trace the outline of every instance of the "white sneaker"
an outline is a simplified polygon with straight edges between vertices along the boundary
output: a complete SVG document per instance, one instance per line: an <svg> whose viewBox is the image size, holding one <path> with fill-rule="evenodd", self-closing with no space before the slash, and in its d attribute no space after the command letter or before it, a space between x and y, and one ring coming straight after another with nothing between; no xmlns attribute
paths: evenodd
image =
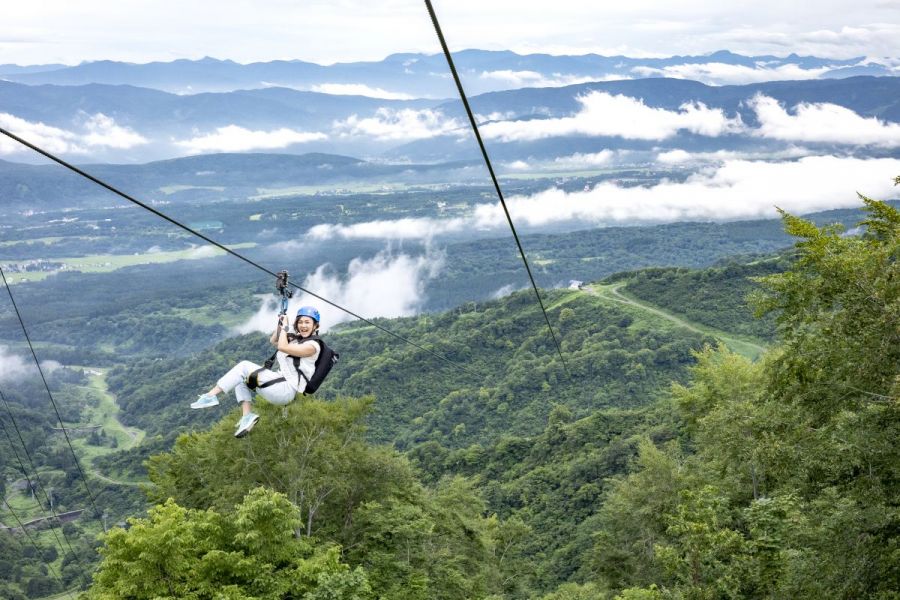
<svg viewBox="0 0 900 600"><path fill-rule="evenodd" d="M190 405L191 409L199 409L212 407L217 406L219 402L216 395L208 394L204 394L199 396L197 400Z"/></svg>
<svg viewBox="0 0 900 600"><path fill-rule="evenodd" d="M251 412L243 416L239 422L236 430L234 436L239 438L245 436L254 426L259 420L259 416L256 414Z"/></svg>

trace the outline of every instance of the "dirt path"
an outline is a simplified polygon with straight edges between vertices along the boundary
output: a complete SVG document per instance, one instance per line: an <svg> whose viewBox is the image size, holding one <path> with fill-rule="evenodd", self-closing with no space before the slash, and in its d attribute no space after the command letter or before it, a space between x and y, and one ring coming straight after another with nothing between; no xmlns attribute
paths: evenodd
<svg viewBox="0 0 900 600"><path fill-rule="evenodd" d="M115 485L134 487L138 487L143 484L139 482L132 482L117 480L108 477L102 474L98 471L94 469L89 469L88 471L90 475L102 481Z"/></svg>
<svg viewBox="0 0 900 600"><path fill-rule="evenodd" d="M669 312L649 304L638 301L621 293L620 289L627 284L619 283L607 286L598 285L586 286L585 290L589 293L599 297L629 305L668 320L681 327L702 335L708 335L720 340L735 352L754 360L766 352L766 347L748 340L735 337L720 330L691 322Z"/></svg>

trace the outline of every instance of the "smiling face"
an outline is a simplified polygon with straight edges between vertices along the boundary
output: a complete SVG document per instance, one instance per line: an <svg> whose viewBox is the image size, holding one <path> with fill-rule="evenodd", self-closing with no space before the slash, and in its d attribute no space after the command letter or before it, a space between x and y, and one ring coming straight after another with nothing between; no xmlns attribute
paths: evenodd
<svg viewBox="0 0 900 600"><path fill-rule="evenodd" d="M316 321L310 317L306 316L300 316L295 320L294 327L298 334L303 337L307 337L313 334L317 326Z"/></svg>

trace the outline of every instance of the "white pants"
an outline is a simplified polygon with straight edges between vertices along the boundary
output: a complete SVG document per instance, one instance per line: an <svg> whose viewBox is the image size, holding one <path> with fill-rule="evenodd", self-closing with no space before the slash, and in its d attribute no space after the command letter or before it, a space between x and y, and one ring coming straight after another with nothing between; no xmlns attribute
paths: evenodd
<svg viewBox="0 0 900 600"><path fill-rule="evenodd" d="M244 381L254 371L262 367L249 361L242 361L236 365L217 381L217 385L226 393L233 389L238 402L252 401L253 393ZM294 400L297 392L286 380L263 388L257 388L256 392L272 404L285 405ZM259 372L257 381L261 384L283 376L279 373L265 369Z"/></svg>

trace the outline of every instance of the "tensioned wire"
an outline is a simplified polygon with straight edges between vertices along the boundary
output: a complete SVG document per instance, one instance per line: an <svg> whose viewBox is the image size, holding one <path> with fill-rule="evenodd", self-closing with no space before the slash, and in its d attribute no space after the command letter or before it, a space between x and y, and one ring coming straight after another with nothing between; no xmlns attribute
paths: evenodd
<svg viewBox="0 0 900 600"><path fill-rule="evenodd" d="M547 325L566 373L570 375L568 367L563 355L560 344L555 334L524 250L512 220L497 178L476 122L475 118L441 29L435 12L430 0L424 0L440 43L471 125L498 197L527 272Z"/></svg>
<svg viewBox="0 0 900 600"><path fill-rule="evenodd" d="M87 479L72 445L71 441L56 402L54 399L45 376L39 362L23 319L16 303L9 284L6 279L1 266L0 269L0 277L5 285L11 302L16 315L19 321L39 374L46 390L65 438L67 444L71 452L77 468L81 476L83 484L88 494L92 506L98 518L101 514L96 504L94 496L87 482Z"/></svg>
<svg viewBox="0 0 900 600"><path fill-rule="evenodd" d="M0 391L0 398L5 406L7 412L21 444L24 452L35 478L35 480L41 491L52 515L58 522L58 516L53 508L48 494L46 488L40 480L38 472L31 457L26 444L12 412L10 405L1 389ZM32 481L16 448L12 438L5 423L0 419L0 425L13 452L21 470L28 483L30 489L34 491L36 485ZM71 545L70 541L64 531L60 529L67 546L72 555L77 559L78 557ZM54 537L60 549L64 549L55 528L51 528ZM42 513L46 514L38 499L38 503Z"/></svg>
<svg viewBox="0 0 900 600"><path fill-rule="evenodd" d="M41 550L41 549L28 532L25 526L13 509L7 500L3 497L3 501L10 513L18 524L20 528L39 555ZM53 575L56 580L60 583L61 587L66 588L64 583L59 575L49 562L45 561L48 569ZM71 591L66 591L70 598L74 598ZM24 547L20 540L15 539Z"/></svg>
<svg viewBox="0 0 900 600"><path fill-rule="evenodd" d="M122 191L108 183L67 162L46 150L0 127L0 133L23 145L81 176L148 211L229 254L273 277L278 276L275 272L265 267L192 228ZM435 351L427 348L368 319L345 307L340 305L293 282L289 282L290 286L303 292L395 338L443 361L453 365L472 375L476 374L466 366Z"/></svg>

